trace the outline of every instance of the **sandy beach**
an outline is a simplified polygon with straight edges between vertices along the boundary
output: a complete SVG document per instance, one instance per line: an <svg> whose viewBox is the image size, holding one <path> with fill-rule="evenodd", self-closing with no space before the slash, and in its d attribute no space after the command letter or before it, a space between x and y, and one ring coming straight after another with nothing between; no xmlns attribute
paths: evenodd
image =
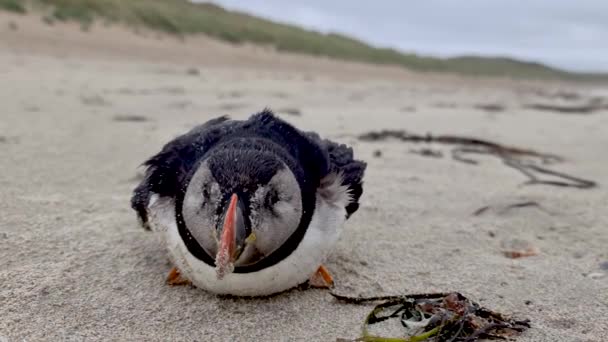
<svg viewBox="0 0 608 342"><path fill-rule="evenodd" d="M171 265L156 236L140 228L128 202L140 171L138 166L170 139L211 118L225 114L241 120L267 106L298 127L353 146L357 156L368 163L361 208L349 222L327 266L336 280L336 293L352 296L366 296L457 291L495 311L531 320L532 327L516 341L605 342L608 327L608 109L608 85L492 79L416 73L394 67L381 67L278 53L261 47L233 46L202 37L181 40L149 32L134 33L124 28L95 26L86 33L74 24L45 25L37 16L0 15L0 341L328 341L358 337L363 320L373 305L352 305L339 302L323 289L296 289L266 299L220 298L190 286L170 287L164 282ZM359 140L360 134L391 128L420 134L468 136L564 157L563 161L542 167L597 182L592 189L543 184L525 185L526 176L491 154L466 154L478 164L454 161L450 144ZM562 112L538 106L584 106L590 103L601 105L590 112ZM524 244L537 255L519 258L508 257L504 250Z"/></svg>

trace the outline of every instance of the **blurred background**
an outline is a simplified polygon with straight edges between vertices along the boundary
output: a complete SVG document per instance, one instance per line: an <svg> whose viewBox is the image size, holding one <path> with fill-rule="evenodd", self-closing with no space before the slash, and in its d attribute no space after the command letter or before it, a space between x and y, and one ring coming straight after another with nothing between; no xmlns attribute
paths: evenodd
<svg viewBox="0 0 608 342"><path fill-rule="evenodd" d="M582 3L560 0L533 0L524 4L507 1L489 1L477 0L462 2L439 0L419 2L407 2L395 0L385 0L355 3L343 0L329 1L308 1L297 3L288 3L276 0L261 1L218 0L217 3L229 9L242 11L280 22L292 24L325 33L341 33L364 41L375 47L393 48L405 53L450 58L465 56L502 57L546 64L553 67L574 71L591 72L608 72L608 46L600 43L608 38L608 5L605 1L593 0Z"/></svg>
<svg viewBox="0 0 608 342"><path fill-rule="evenodd" d="M47 13L43 20L49 24L55 21L77 21L87 28L96 20L119 23L179 35L205 34L228 42L262 44L278 50L372 63L401 65L414 70L459 72L464 74L576 78L606 78L608 47L601 43L608 38L608 4L600 0L587 0L584 4L563 0L532 0L523 5L507 1L468 1L464 3L441 0L410 3L394 0L355 3L341 0L327 2L314 0L303 2L218 0L214 2L177 0L0 0L0 8L15 13L24 13L29 10Z"/></svg>

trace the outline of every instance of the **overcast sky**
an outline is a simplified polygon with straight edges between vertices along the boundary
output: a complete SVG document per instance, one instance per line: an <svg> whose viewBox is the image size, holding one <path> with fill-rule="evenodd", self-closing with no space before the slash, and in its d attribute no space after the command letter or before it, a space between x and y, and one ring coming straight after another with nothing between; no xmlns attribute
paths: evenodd
<svg viewBox="0 0 608 342"><path fill-rule="evenodd" d="M418 1L394 0L355 1L351 0L310 0L297 2L281 0L215 0L214 2L230 9L236 9L267 18L291 23L325 32L331 31L348 34L379 46L392 47L408 52L441 56L449 56L465 54L500 55L523 58L573 70L586 71L608 71L608 0L422 0Z"/></svg>

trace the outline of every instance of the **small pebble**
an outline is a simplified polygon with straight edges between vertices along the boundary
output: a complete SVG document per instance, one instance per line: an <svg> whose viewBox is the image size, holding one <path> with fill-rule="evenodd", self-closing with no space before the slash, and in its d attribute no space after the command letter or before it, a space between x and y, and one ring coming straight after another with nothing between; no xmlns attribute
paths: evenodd
<svg viewBox="0 0 608 342"><path fill-rule="evenodd" d="M608 272L608 261L607 261L600 263L599 267L600 267L601 270L607 270Z"/></svg>
<svg viewBox="0 0 608 342"><path fill-rule="evenodd" d="M112 118L113 121L124 122L144 122L149 120L147 117L139 115L123 114L125 115L117 115Z"/></svg>
<svg viewBox="0 0 608 342"><path fill-rule="evenodd" d="M593 279L599 279L604 277L605 275L604 273L596 272L595 272L587 275L588 278Z"/></svg>
<svg viewBox="0 0 608 342"><path fill-rule="evenodd" d="M513 259L534 256L538 255L540 253L539 249L528 241L519 239L512 239L508 240L503 240L501 244L503 254L507 257Z"/></svg>
<svg viewBox="0 0 608 342"><path fill-rule="evenodd" d="M293 107L286 107L288 108L284 108L277 110L277 112L282 113L289 115L296 116L300 116L302 115L302 111L300 109Z"/></svg>
<svg viewBox="0 0 608 342"><path fill-rule="evenodd" d="M189 75L196 76L200 75L200 71L196 68L193 67L188 69L187 68L186 73Z"/></svg>

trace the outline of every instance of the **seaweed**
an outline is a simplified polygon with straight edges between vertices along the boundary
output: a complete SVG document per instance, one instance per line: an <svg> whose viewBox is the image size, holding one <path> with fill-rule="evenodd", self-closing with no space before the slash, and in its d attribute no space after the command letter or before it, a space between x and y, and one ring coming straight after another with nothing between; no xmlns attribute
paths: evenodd
<svg viewBox="0 0 608 342"><path fill-rule="evenodd" d="M490 141L472 137L453 135L434 135L428 134L424 135L414 134L401 130L383 130L359 135L358 140L370 142L396 139L403 142L422 143L435 143L449 145L455 145L451 151L452 159L464 163L472 165L479 165L478 161L470 158L470 154L479 154L492 155L500 158L505 166L515 169L529 179L522 185L546 185L564 187L572 187L582 189L589 189L597 186L596 182L563 173L538 165L549 165L563 162L564 158L554 154L544 153L529 149L505 145ZM547 175L554 179L546 179Z"/></svg>
<svg viewBox="0 0 608 342"><path fill-rule="evenodd" d="M351 297L330 293L338 300L352 304L359 304L380 301L365 318L360 337L353 340L343 339L337 339L341 342L355 341L370 342L414 342L425 341L448 342L472 342L482 338L487 339L505 339L517 336L531 327L529 320L516 320L485 308L457 292L450 293L414 294L398 296L370 297L366 298L358 297ZM404 331L402 336L396 337L385 337L374 335L370 332L370 326L392 319L399 320Z"/></svg>
<svg viewBox="0 0 608 342"><path fill-rule="evenodd" d="M536 103L525 105L525 108L541 111L546 111L559 113L564 114L578 114L582 115L587 114L592 114L596 112L608 109L608 106L601 103L597 101L592 101L588 104L576 105L562 105L550 104Z"/></svg>

